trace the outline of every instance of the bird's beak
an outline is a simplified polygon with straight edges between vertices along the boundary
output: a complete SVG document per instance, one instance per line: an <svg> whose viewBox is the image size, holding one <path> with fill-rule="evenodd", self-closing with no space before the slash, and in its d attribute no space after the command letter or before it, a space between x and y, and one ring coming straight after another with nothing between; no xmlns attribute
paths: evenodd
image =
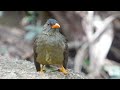
<svg viewBox="0 0 120 90"><path fill-rule="evenodd" d="M60 28L60 26L57 22L55 25L52 25L52 29L56 29Z"/></svg>

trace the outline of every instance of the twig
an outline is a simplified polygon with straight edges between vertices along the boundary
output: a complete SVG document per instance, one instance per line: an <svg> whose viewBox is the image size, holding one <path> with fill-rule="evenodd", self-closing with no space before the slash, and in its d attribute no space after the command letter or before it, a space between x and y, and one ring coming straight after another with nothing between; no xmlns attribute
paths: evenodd
<svg viewBox="0 0 120 90"><path fill-rule="evenodd" d="M110 29L106 29L111 22L115 19L117 18L113 15L111 16L110 16L103 21L104 25L103 27L102 25L100 29L99 27L97 31L101 31L102 32L95 33L90 44L94 44L104 33L108 30L112 30Z"/></svg>
<svg viewBox="0 0 120 90"><path fill-rule="evenodd" d="M110 16L103 21L104 24L105 25L98 29L98 30L102 31L100 32L95 34L92 38L90 43L88 43L86 42L82 47L82 49L79 49L76 55L75 60L74 70L77 72L81 71L80 70L80 67L84 59L85 54L87 53L87 49L89 46L90 45L95 43L103 34L104 33L106 32L106 28L107 28L110 23L115 19L116 19L116 17L120 16L120 15L114 15ZM111 30L112 29L107 29L107 30Z"/></svg>
<svg viewBox="0 0 120 90"><path fill-rule="evenodd" d="M84 44L84 42L76 41L70 41L72 42L68 42L68 45L69 49L75 48L76 49L77 49Z"/></svg>
<svg viewBox="0 0 120 90"><path fill-rule="evenodd" d="M84 61L86 54L87 56L87 50L88 52L87 47L88 49L88 44L86 42L77 52L76 57L75 55L74 67L74 71L79 73L82 67L83 59Z"/></svg>

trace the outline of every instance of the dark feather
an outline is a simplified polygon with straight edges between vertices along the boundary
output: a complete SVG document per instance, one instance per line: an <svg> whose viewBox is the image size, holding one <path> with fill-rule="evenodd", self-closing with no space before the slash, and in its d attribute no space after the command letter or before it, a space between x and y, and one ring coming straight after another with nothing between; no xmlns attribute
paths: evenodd
<svg viewBox="0 0 120 90"><path fill-rule="evenodd" d="M36 39L38 38L35 38L34 43L33 49L34 53L34 63L37 71L40 71L40 62L39 64L36 60L37 56L36 49Z"/></svg>
<svg viewBox="0 0 120 90"><path fill-rule="evenodd" d="M64 55L63 66L66 70L67 67L68 57L68 48L67 39L65 42L65 46L64 53L63 52Z"/></svg>

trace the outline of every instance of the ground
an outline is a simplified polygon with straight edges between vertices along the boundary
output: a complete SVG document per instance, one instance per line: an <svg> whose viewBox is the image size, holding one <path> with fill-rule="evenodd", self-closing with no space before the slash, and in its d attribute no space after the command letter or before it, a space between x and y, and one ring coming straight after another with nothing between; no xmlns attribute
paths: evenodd
<svg viewBox="0 0 120 90"><path fill-rule="evenodd" d="M57 71L53 72L49 70L47 70L47 72L43 74L41 74L37 72L36 71L35 67L33 62L25 61L27 60L22 60L14 59L14 60L8 57L4 56L0 56L0 79L88 79L82 74L74 73L72 69L71 71L69 68L69 73L68 75L64 75L63 73Z"/></svg>

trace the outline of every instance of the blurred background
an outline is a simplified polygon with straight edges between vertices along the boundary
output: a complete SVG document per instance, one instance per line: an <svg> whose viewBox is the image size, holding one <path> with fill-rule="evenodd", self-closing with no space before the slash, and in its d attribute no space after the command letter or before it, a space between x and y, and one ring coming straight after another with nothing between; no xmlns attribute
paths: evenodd
<svg viewBox="0 0 120 90"><path fill-rule="evenodd" d="M57 19L61 26L60 33L61 33L67 38L68 42L69 49L69 53L68 68L74 70L74 72L83 73L89 77L91 78L112 79L120 79L120 11L0 11L0 55L4 56L8 56L11 58L23 59L28 61L33 62L34 58L33 57L33 43L36 35L38 35L42 30L43 25L44 25L47 20L47 19L52 18Z"/></svg>

